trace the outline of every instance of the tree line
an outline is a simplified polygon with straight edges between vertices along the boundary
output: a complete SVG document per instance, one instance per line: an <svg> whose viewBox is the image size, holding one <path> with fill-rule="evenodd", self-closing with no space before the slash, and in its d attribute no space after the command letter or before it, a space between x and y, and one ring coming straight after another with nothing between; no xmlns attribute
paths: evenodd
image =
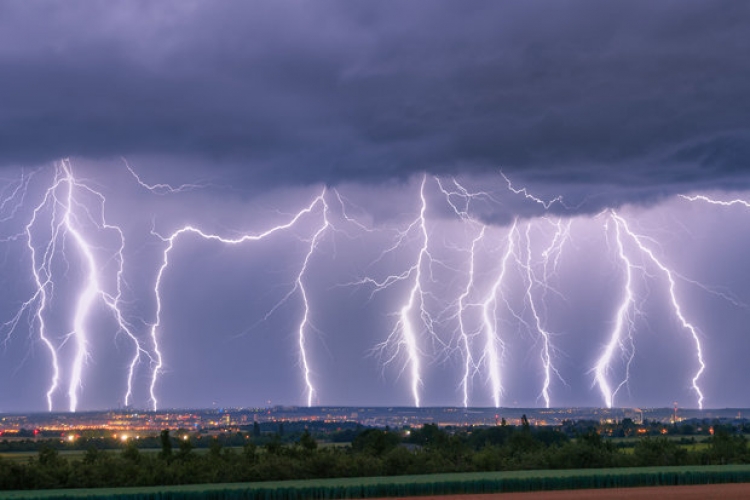
<svg viewBox="0 0 750 500"><path fill-rule="evenodd" d="M0 489L46 489L112 487L242 482L339 477L388 476L408 474L537 469L569 469L613 467L750 463L746 438L729 426L714 426L714 434L707 438L703 447L692 449L664 436L649 436L638 439L632 450L625 451L593 429L581 429L572 436L561 428L530 426L524 418L521 426L502 425L485 428L444 429L432 423L407 432L375 428L361 428L356 431L350 444L321 446L307 429L289 442L278 432L269 436L236 435L230 439L206 438L207 450L197 450L193 439L173 436L167 429L153 439L158 443L157 451L145 451L133 440L126 442L119 451L109 451L90 446L82 455L69 459L49 444L42 445L37 454L24 461L0 458ZM242 446L226 446L238 442Z"/></svg>

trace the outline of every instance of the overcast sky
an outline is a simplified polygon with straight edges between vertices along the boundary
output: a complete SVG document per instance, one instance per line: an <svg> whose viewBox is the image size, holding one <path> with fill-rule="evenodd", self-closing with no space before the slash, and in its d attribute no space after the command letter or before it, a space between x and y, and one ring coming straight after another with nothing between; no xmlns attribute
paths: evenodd
<svg viewBox="0 0 750 500"><path fill-rule="evenodd" d="M312 203L326 186L332 228L323 234L304 279L313 317L309 333L315 404L415 404L410 359L403 349L377 351L392 332L414 276L372 296L374 285L340 286L370 276L377 280L409 270L419 256L423 234L415 230L398 239L420 213L420 184L425 177L427 234L442 263L426 283L428 307L443 324L434 338L421 330L421 404L461 404L465 353L457 339L455 307L466 285L470 248L482 224L489 224L476 256L481 275L464 300L478 302L491 287L518 216L518 262L532 246L534 276L544 274L543 252L553 242L557 218L572 228L549 287L536 283L534 306L521 298L527 286L520 263L505 287L512 299L498 321L508 330L503 405L543 405L543 342L528 315L538 306L551 333L560 374L552 376L552 405L603 405L592 368L608 343L626 278L616 243L614 208L676 274L678 291L706 349L706 370L700 374L708 406L750 406L742 381L750 342L746 327L750 292L745 255L750 209L692 203L676 195L704 192L719 198L750 197L750 118L750 4L733 1L597 2L295 1L0 1L0 177L4 186L0 222L5 237L22 234L67 157L76 177L108 198L104 214L126 234L127 306L136 336L146 344L157 312L153 288L166 246L151 230L165 237L186 223L223 236L262 232ZM164 364L156 389L167 406L305 404L308 394L298 350L302 292L294 284L324 214L321 203L288 231L238 251L186 235L173 249L174 262L165 273L163 318ZM668 279L630 239L623 250L640 260L632 281L642 295L631 314L646 356L633 357L633 383L620 391L616 402L632 405L697 406L695 342L670 312ZM0 411L45 409L51 358L34 321L25 317L5 342ZM54 408L68 408L75 335L73 308L86 275L70 231L60 236L60 260L50 266L59 282L48 312L52 343L61 360L61 386L54 395ZM87 321L97 333L81 387L81 409L122 405L122 373L132 357L131 345L101 309ZM11 320L19 306L33 295L33 267L26 239L4 240L2 321ZM75 216L100 250L106 285L112 287L114 236ZM461 220L441 189L454 178L473 192L486 191ZM147 408L156 354L151 344L137 370L133 403ZM472 377L471 404L492 405L492 375L484 358ZM32 230L31 247L44 249L54 210L47 206ZM125 160L146 184L197 184L201 187L176 194L150 193L126 168ZM100 199L82 189L74 206L101 212ZM609 372L613 382L621 380L629 354L625 349ZM665 358L674 377L654 388ZM543 202L563 197L548 207L513 191L525 187ZM680 346L647 344L665 336L680 340ZM289 292L289 300L264 322L264 315ZM471 316L468 328L481 331L481 316ZM397 240L404 245L377 260Z"/></svg>

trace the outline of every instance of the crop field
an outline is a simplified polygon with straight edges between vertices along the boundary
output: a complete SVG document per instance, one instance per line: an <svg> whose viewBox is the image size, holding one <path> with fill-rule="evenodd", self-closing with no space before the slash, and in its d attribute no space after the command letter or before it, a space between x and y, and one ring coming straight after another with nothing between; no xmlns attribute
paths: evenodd
<svg viewBox="0 0 750 500"><path fill-rule="evenodd" d="M474 498L475 494L503 493L502 499L512 499L505 493L522 492L553 490L576 490L576 498L582 498L580 494L592 488L612 488L607 490L593 490L597 498L624 489L630 498L645 486L673 487L682 485L750 482L750 465L723 466L648 467L636 468L543 471L524 471L477 473L457 473L409 476L328 479L225 484L189 485L162 487L28 491L15 491L3 492L3 498L10 500L59 500L87 499L96 500L113 499L122 500L161 499L184 500L219 499L279 500L364 498L426 496L459 495L463 498ZM670 489L658 489L663 494ZM572 498L564 496L548 498ZM725 500L733 497L721 497Z"/></svg>
<svg viewBox="0 0 750 500"><path fill-rule="evenodd" d="M742 500L750 498L750 483L737 483L733 484L716 484L704 485L644 487L579 490L543 491L519 493L501 493L457 495L422 497L418 500ZM402 497L388 500L404 500L409 497Z"/></svg>

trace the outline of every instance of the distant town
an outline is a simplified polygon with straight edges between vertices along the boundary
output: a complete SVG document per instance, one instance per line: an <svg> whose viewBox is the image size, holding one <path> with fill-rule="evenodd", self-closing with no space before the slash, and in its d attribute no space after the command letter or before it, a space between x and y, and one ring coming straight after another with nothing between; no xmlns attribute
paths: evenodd
<svg viewBox="0 0 750 500"><path fill-rule="evenodd" d="M552 409L524 408L386 407L348 407L344 406L304 407L278 406L267 408L176 409L153 411L126 409L72 413L0 414L0 438L29 438L97 430L110 432L125 438L131 433L164 430L239 432L257 424L265 426L288 422L300 423L314 427L321 425L346 427L353 426L403 428L417 428L427 424L436 424L441 427L454 426L468 426L519 425L525 417L532 426L558 426L567 421L595 421L602 424L615 423L628 419L637 425L646 421L666 424L696 420L739 424L746 423L745 415L750 415L750 409L718 409L704 410L672 408L652 408L648 409L628 408L611 409L603 408L556 408Z"/></svg>

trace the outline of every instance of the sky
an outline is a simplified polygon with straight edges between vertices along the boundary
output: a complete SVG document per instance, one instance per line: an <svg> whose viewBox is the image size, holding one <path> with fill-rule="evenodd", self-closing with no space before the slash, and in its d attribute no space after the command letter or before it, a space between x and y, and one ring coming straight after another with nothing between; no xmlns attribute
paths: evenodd
<svg viewBox="0 0 750 500"><path fill-rule="evenodd" d="M627 406L750 407L744 380L750 345L746 252L750 208L744 204L720 205L709 200L750 200L750 75L749 5L732 1L534 2L74 1L9 1L0 3L0 332L0 411L79 410L131 406L142 408L290 405Z"/></svg>

